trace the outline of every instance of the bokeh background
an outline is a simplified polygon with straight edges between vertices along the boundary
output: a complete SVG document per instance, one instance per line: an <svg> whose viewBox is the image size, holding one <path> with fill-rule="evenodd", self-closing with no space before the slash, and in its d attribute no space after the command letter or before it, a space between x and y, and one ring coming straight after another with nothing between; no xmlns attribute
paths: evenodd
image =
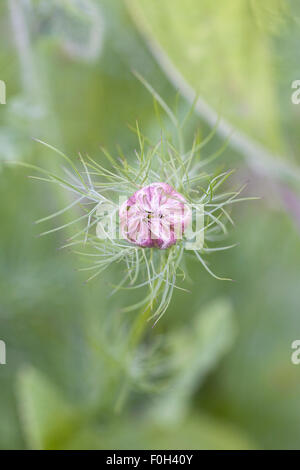
<svg viewBox="0 0 300 470"><path fill-rule="evenodd" d="M300 337L300 200L299 105L291 104L292 82L299 79L300 3L292 0L227 0L223 2L188 0L7 0L0 3L0 77L7 85L7 104L0 106L0 338L7 343L7 365L0 365L0 447L4 449L197 449L300 448L300 367L291 363L291 343ZM84 273L75 271L82 263L75 254L58 249L68 236L68 230L39 238L40 227L33 222L66 205L66 195L50 185L28 179L29 170L6 162L28 162L59 173L61 166L60 158L31 139L37 137L59 148L76 160L79 151L101 160L100 144L114 152L118 144L130 160L137 144L135 135L127 128L138 120L145 135L160 135L151 96L131 72L136 69L152 84L172 107L178 98L179 113L186 113L193 91L210 106L196 109L188 128L191 135L197 128L204 137L211 129L216 112L237 130L221 159L224 168L237 168L235 183L248 182L247 194L262 198L234 207L235 225L228 240L240 243L235 249L208 257L215 271L237 280L233 284L215 280L193 260L189 265L188 293L177 291L167 312L155 329L150 326L137 344L138 312L120 313L120 308L132 301L133 294L121 292L110 298L111 284L120 265L86 285ZM225 138L220 127L205 154L219 147ZM61 217L62 223L72 220L72 213Z"/></svg>

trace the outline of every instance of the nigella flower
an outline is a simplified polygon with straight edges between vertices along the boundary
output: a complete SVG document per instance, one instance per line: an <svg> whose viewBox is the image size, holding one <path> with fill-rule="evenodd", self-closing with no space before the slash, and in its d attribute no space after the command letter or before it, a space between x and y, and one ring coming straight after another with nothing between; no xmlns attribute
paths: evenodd
<svg viewBox="0 0 300 470"><path fill-rule="evenodd" d="M157 247L161 249L167 249L176 243L177 239L181 237L191 220L191 211L184 197L174 189L167 183L156 182L137 191L126 201L121 206L119 212L121 228L124 238L130 242L141 247Z"/></svg>
<svg viewBox="0 0 300 470"><path fill-rule="evenodd" d="M177 282L185 279L185 252L193 254L210 274L218 279L204 259L212 252L232 247L218 245L220 239L227 234L227 225L233 221L228 210L233 203L246 199L238 197L243 189L219 191L232 172L227 171L216 174L215 169L209 166L221 154L226 144L213 154L203 159L202 154L205 145L214 135L215 129L201 142L197 134L188 151L184 150L183 126L162 99L144 80L145 85L170 118L176 131L174 140L171 135L162 133L159 139L153 143L141 133L137 123L135 130L140 148L127 157L121 152L117 159L102 149L110 167L103 165L102 161L88 156L84 159L80 156L81 168L77 167L72 160L60 151L49 145L45 145L56 152L69 163L70 169L64 169L66 176L55 175L32 165L27 166L48 174L48 180L70 191L72 199L67 207L37 222L47 221L78 205L82 213L74 220L46 231L42 235L66 228L70 231L75 223L83 224L79 231L70 236L64 247L83 246L84 252L75 251L93 261L82 271L91 271L92 275L87 280L95 278L112 264L123 262L124 270L120 270L120 282L113 288L112 293L124 288L130 289L149 288L140 301L122 309L126 311L137 309L152 311L158 320L169 306L174 288L182 289ZM91 251L86 253L86 247Z"/></svg>

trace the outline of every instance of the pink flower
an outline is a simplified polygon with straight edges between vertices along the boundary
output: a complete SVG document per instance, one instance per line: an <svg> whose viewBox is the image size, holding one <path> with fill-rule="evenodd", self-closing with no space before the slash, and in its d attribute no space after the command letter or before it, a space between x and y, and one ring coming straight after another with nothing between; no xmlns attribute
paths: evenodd
<svg viewBox="0 0 300 470"><path fill-rule="evenodd" d="M171 186L166 183L157 182L152 184L137 191L125 202L121 206L119 210L120 225L123 237L133 244L143 247L157 247L161 249L165 249L175 244L178 239L182 238L184 231L191 219L191 211L182 195L175 191Z"/></svg>

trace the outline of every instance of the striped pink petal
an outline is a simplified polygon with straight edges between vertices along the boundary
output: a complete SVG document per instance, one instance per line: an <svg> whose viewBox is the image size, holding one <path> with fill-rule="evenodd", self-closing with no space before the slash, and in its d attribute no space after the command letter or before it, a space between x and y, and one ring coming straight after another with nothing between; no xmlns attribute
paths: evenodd
<svg viewBox="0 0 300 470"><path fill-rule="evenodd" d="M121 206L119 210L120 225L123 237L130 242L141 247L157 247L161 249L165 249L175 244L178 239L182 238L185 229L191 220L191 211L186 202L183 196L166 183L157 182L152 184L137 191L125 202Z"/></svg>

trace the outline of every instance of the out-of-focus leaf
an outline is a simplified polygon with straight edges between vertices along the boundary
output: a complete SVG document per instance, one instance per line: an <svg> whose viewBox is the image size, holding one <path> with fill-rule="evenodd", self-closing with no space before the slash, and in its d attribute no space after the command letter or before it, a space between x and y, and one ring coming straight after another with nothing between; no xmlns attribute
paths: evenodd
<svg viewBox="0 0 300 470"><path fill-rule="evenodd" d="M188 0L184 2L180 0L163 0L150 2L146 0L127 0L130 10L140 30L149 40L152 45L158 44L189 85L211 105L220 111L220 102L222 114L244 131L277 152L281 150L281 141L279 121L279 113L276 96L276 75L274 71L274 60L276 52L272 44L272 34L279 31L286 22L287 3L282 0L263 1L257 0L229 0L216 4L210 0Z"/></svg>
<svg viewBox="0 0 300 470"><path fill-rule="evenodd" d="M219 421L201 413L194 413L193 415L189 415L184 421L175 426L165 427L154 427L149 429L145 440L148 448L163 449L214 449L218 450L237 449L253 449L255 445L244 432L237 428L221 421Z"/></svg>
<svg viewBox="0 0 300 470"><path fill-rule="evenodd" d="M92 0L55 0L51 2L43 0L39 0L36 5L35 16L35 29L39 28L40 37L45 37L52 38L59 42L61 47L68 56L73 59L77 59L89 62L98 59L103 47L104 25L104 20L98 4ZM40 19L37 25L36 15Z"/></svg>
<svg viewBox="0 0 300 470"><path fill-rule="evenodd" d="M17 394L19 405L21 420L25 437L30 447L34 449L54 449L61 448L74 432L77 428L80 418L80 413L75 410L67 403L53 384L39 372L35 369L31 367L27 367L20 372L17 384Z"/></svg>
<svg viewBox="0 0 300 470"><path fill-rule="evenodd" d="M187 410L189 405L191 396L199 386L208 372L214 368L218 362L231 346L235 337L236 330L235 323L231 306L226 300L220 299L207 306L200 314L196 316L192 325L184 330L174 333L170 340L172 353L171 355L174 369L174 377L168 389L164 395L158 399L154 410L151 410L151 416L160 421L167 422L179 420Z"/></svg>
<svg viewBox="0 0 300 470"><path fill-rule="evenodd" d="M252 449L257 446L241 429L202 413L196 412L186 417L184 421L167 427L162 425L152 424L147 420L137 419L115 420L111 425L99 427L91 425L80 430L67 444L67 449L120 449L206 449L215 449L219 450L236 449Z"/></svg>
<svg viewBox="0 0 300 470"><path fill-rule="evenodd" d="M231 288L233 301L236 309L239 328L239 334L234 346L225 359L217 374L211 376L201 391L199 398L201 404L207 409L208 403L210 411L229 419L256 437L264 449L299 449L300 409L299 405L300 387L300 366L292 363L291 356L293 351L291 344L300 337L299 320L299 291L300 243L299 232L286 215L280 215L278 211L271 213L261 212L253 208L251 212L244 213L239 222L237 238L243 241L240 249L230 254L225 252L218 263L227 265L229 270L238 281Z"/></svg>

